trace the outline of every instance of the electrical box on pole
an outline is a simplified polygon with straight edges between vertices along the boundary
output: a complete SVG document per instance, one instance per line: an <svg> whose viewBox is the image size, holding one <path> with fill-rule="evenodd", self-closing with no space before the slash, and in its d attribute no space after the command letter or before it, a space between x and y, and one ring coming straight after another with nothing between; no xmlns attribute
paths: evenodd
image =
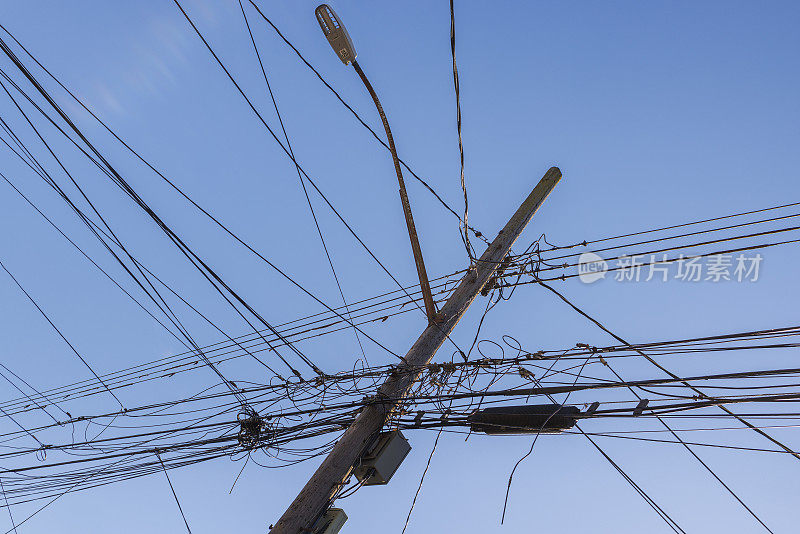
<svg viewBox="0 0 800 534"><path fill-rule="evenodd" d="M375 443L360 460L353 472L357 479L365 485L379 485L388 483L394 473L411 450L410 445L399 430L381 433Z"/></svg>
<svg viewBox="0 0 800 534"><path fill-rule="evenodd" d="M348 518L343 509L339 508L330 508L317 520L311 530L312 534L338 534Z"/></svg>

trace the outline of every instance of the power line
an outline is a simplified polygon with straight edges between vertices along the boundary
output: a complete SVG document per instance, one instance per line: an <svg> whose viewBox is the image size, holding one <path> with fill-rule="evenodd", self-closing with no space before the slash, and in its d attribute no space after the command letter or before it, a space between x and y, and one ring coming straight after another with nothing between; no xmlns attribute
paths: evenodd
<svg viewBox="0 0 800 534"><path fill-rule="evenodd" d="M169 476L166 468L164 465L159 453L156 453L156 457L157 457L163 469L164 474L167 480L174 498L184 522L188 532L191 534L191 530L179 500Z"/></svg>
<svg viewBox="0 0 800 534"><path fill-rule="evenodd" d="M456 32L454 8L454 1L450 0L450 39L454 88L456 107L456 119L458 143L460 158L460 182L464 198L464 212L460 222L461 237L466 249L471 265L474 261L474 252L469 241L469 234L468 215L469 207L464 168L464 153L462 137L462 125L460 95L458 70L456 60Z"/></svg>
<svg viewBox="0 0 800 534"><path fill-rule="evenodd" d="M224 288L226 292L269 329L273 330L272 326L226 283L164 223L89 141L8 47L0 38L0 47L43 97L100 161L96 160L74 141L66 132L7 77L11 82L46 118L140 207L141 207L189 261L247 324L257 331L252 324L220 288ZM37 131L39 137L54 157L58 160L59 164L90 205L120 246L119 240L91 202L41 136ZM319 374L320 369L295 347L290 342L286 345L307 364ZM297 374L299 373L287 363L278 351L274 352ZM184 333L194 346L188 333ZM158 296L158 293L151 284L151 288ZM227 381L223 376L219 375L223 382ZM17 105L20 112L24 114L21 108ZM28 123L35 129L32 124L28 119ZM10 92L6 91L10 98Z"/></svg>
<svg viewBox="0 0 800 534"><path fill-rule="evenodd" d="M288 149L292 160L295 165L295 169L312 217L325 254L344 306L348 319L352 322L352 317L340 282L337 274L329 251L311 201L301 172L294 153L288 134L275 97L265 69L243 5L242 0L239 0L239 5L262 73ZM360 338L356 326L352 324L355 337L360 349L362 356L366 362L367 358Z"/></svg>
<svg viewBox="0 0 800 534"><path fill-rule="evenodd" d="M131 153L200 212L207 217L235 240L268 265L288 281L330 311L335 311L286 273L273 262L269 260L261 253L257 251L207 210L198 204L181 189L128 144L90 109L34 56L5 28L0 23L0 29L6 32L35 63L63 89L69 94L71 98ZM342 222L361 244L366 248L364 244L316 185L300 167L301 171ZM361 334L389 353L396 356L392 351L359 329ZM380 264L376 257L367 249L370 254ZM268 130L272 133L268 125L264 123Z"/></svg>
<svg viewBox="0 0 800 534"><path fill-rule="evenodd" d="M693 451L689 445L683 443L684 447L735 499L764 529L771 533L772 531L756 513L724 482L714 470ZM542 282L542 286L555 294L563 301L580 314L596 325L602 330L610 335L619 342L628 345L626 341L609 330L595 319L569 301L562 295L554 289ZM651 363L675 379L679 377L668 371L645 353L639 350L636 351L642 355ZM664 421L657 417L660 423L666 427L677 441L683 442L676 432L669 427ZM755 429L758 433L767 437L772 441L787 450L789 449L785 446L759 429ZM723 407L728 414L733 416L744 423L743 419L737 416ZM607 364L606 365L619 380L623 379ZM700 394L701 392L684 381L684 384ZM643 399L632 389L629 390L641 401Z"/></svg>
<svg viewBox="0 0 800 534"><path fill-rule="evenodd" d="M0 266L8 275L34 306L58 335L91 373L104 387L109 394L119 403L120 406L124 411L125 407L118 397L111 391L105 383L73 345L64 335L61 331L53 322L46 313L36 301L21 284L13 274L8 269L0 259Z"/></svg>
<svg viewBox="0 0 800 534"><path fill-rule="evenodd" d="M368 130L373 136L386 150L390 150L389 146L361 117L324 78L319 72L284 35L280 30L263 12L253 0L248 0L262 18L291 49L298 57L334 95L345 108L350 111L360 124ZM400 158L397 158L401 165L437 199L440 203L444 207L457 218L462 219L460 215L444 201L436 191ZM476 229L470 228L474 235L488 244L488 240Z"/></svg>

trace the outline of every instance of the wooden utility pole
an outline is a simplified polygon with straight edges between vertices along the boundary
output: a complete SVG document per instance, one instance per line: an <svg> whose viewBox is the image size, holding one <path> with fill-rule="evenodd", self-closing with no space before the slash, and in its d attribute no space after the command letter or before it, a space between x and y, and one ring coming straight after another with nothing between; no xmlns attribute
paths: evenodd
<svg viewBox="0 0 800 534"><path fill-rule="evenodd" d="M365 406L283 515L271 530L271 534L308 534L314 522L325 511L334 495L351 473L355 465L383 428L391 412L399 405L423 370L484 286L490 279L533 215L561 178L561 172L557 167L551 167L475 264L468 270L437 316L435 321L429 324L407 353L397 372L392 374L377 391L376 402Z"/></svg>

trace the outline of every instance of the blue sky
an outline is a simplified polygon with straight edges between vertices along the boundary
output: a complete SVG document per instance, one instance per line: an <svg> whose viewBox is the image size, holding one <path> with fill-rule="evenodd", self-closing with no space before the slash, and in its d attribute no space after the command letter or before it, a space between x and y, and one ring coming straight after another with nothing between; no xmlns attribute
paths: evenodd
<svg viewBox="0 0 800 534"><path fill-rule="evenodd" d="M493 236L550 165L559 165L565 176L522 237L524 247L543 232L552 243L571 243L797 201L800 129L797 4L722 2L490 2L456 1L458 61L471 224ZM35 1L0 5L3 24L125 139L234 230L329 303L339 299L293 166L240 98L171 1L115 3L82 0L68 3ZM470 532L668 532L666 527L586 441L576 436L545 436L516 474L505 525L498 525L508 474L532 438L443 435L441 439L409 526L409 532L461 531ZM401 156L453 206L461 206L447 1L343 2L332 4L347 25L359 53L359 62L380 94ZM250 20L298 160L374 252L402 282L416 279L389 155L255 14ZM182 351L180 346L95 271L5 185L0 200L0 257L100 373ZM760 281L753 283L581 283L575 278L560 285L562 292L629 341L673 339L796 324L797 245L765 250ZM82 114L78 119L147 201L268 319L277 323L320 311L320 306L243 252L120 149ZM247 467L231 495L228 491L241 466L224 459L170 473L193 532L262 531L279 516L316 466L313 462L277 471ZM760 532L757 524L680 447L607 439L600 444L689 532ZM176 532L184 528L164 477L158 475L65 496L20 528L20 532ZM9 279L0 284L1 361L41 389L84 378L87 373ZM125 199L76 158L73 162L131 247L232 333L245 333L246 328ZM792 532L797 521L797 461L783 456L712 449L701 454L776 532ZM578 342L606 345L612 340L544 290L525 285L487 317L482 337L512 335L531 348L566 348ZM314 2L258 3L292 42L373 128L380 129L378 117L356 74L335 58L313 17ZM400 531L436 434L419 430L408 434L414 450L388 486L364 489L342 503L350 518L344 532ZM188 0L183 5L271 125L277 126L237 3ZM433 277L463 268L468 262L458 235L458 221L409 176L407 182L428 271ZM312 194L346 296L354 300L393 289L392 283ZM95 255L103 253L57 199L6 151L0 168ZM330 371L352 368L358 350L352 335L304 344L303 350ZM424 317L409 314L374 329L395 351L404 352L424 325ZM168 398L209 385L211 377L198 372L184 384L144 386L130 402ZM676 361L676 372L720 372L754 366L744 358ZM468 344L480 313L475 308L456 330L455 340ZM218 342L219 334L190 319L199 341ZM652 377L652 369L632 362L623 370L629 378ZM756 446L764 443L739 431L725 442ZM800 443L790 428L775 433L791 445ZM14 507L15 520L34 512L36 505ZM792 365L794 353L786 352L769 363ZM242 369L242 379L260 380L255 368ZM113 408L106 398L87 409ZM389 361L370 347L373 363Z"/></svg>

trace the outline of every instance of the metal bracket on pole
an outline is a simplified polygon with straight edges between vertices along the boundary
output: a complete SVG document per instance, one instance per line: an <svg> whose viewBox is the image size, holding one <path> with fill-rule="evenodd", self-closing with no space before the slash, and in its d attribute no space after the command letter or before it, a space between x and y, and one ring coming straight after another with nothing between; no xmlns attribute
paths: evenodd
<svg viewBox="0 0 800 534"><path fill-rule="evenodd" d="M388 144L392 157L398 181L400 198L409 236L426 312L430 324L437 320L437 311L433 298L412 213L410 204L391 130L387 118L376 93L357 61L353 60L352 64L371 96L380 115L387 137Z"/></svg>
<svg viewBox="0 0 800 534"><path fill-rule="evenodd" d="M331 7L325 3L316 7L315 14L318 22L335 53L345 65L352 64L368 91L373 100L382 121L387 137L388 147L391 153L398 181L400 197L421 289L426 313L429 323L434 323L437 319L437 311L432 295L412 214L411 208L391 130L387 118L377 95L374 89L356 60L357 54L351 38L342 21Z"/></svg>

